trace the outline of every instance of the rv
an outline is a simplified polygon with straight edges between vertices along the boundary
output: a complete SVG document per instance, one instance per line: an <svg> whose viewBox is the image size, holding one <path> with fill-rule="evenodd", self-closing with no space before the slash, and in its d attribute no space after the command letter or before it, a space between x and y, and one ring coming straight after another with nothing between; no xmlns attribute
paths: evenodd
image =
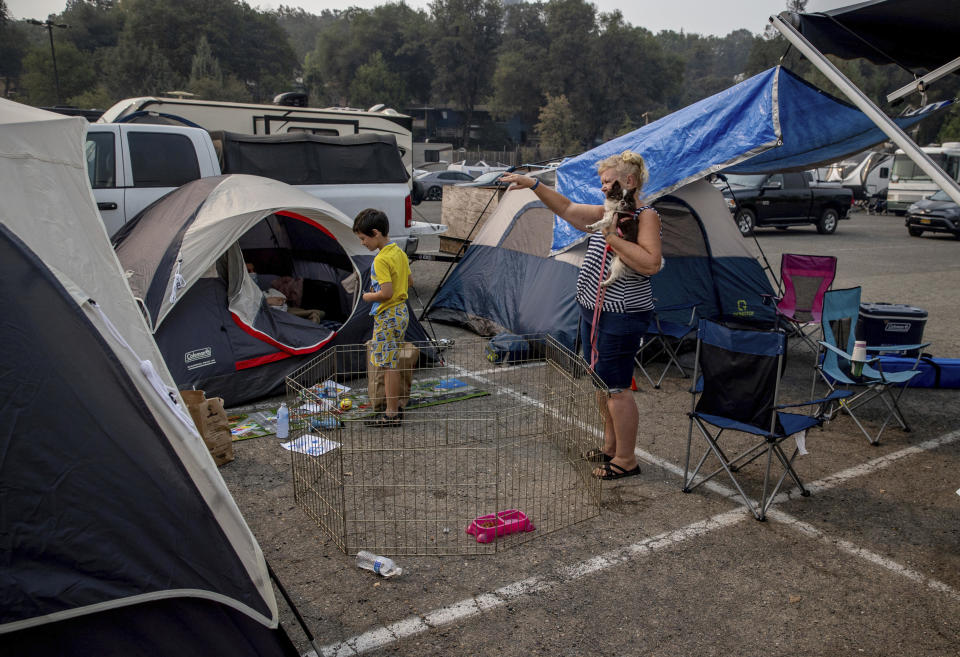
<svg viewBox="0 0 960 657"><path fill-rule="evenodd" d="M864 202L869 201L885 194L889 183L893 154L871 150L826 167L821 174L823 181L839 183L853 192L854 200L858 202Z"/></svg>
<svg viewBox="0 0 960 657"><path fill-rule="evenodd" d="M379 104L365 111L351 108L316 108L278 104L257 104L159 97L139 97L120 101L104 112L98 122L104 123L125 122L157 123L164 122L199 126L210 131L221 131L257 135L266 135L299 132L330 136L376 133L394 135L408 174L412 171L412 118ZM281 94L274 102L284 102Z"/></svg>
<svg viewBox="0 0 960 657"><path fill-rule="evenodd" d="M902 216L913 203L931 195L941 188L901 150L895 152L887 198L887 209ZM960 181L960 142L949 142L939 146L928 146L921 149L951 178Z"/></svg>

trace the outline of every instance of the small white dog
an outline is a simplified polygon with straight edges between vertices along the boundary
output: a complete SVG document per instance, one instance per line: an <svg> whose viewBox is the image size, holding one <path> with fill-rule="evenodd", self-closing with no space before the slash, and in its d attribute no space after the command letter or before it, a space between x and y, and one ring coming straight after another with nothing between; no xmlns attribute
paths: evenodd
<svg viewBox="0 0 960 657"><path fill-rule="evenodd" d="M636 243L638 238L639 221L636 215L636 189L623 189L617 180L608 192L604 204L604 214L602 219L586 227L589 231L594 232L602 231L612 225L616 225L618 233L622 238ZM604 287L608 286L625 274L627 267L618 256L614 255L610 267L610 276L600 284Z"/></svg>

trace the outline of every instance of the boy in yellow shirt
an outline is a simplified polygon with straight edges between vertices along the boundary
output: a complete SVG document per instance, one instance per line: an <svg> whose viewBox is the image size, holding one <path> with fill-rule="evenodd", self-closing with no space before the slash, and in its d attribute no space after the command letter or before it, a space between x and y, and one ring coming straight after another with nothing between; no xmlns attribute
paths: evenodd
<svg viewBox="0 0 960 657"><path fill-rule="evenodd" d="M401 377L397 368L400 349L409 321L409 317L406 302L409 288L413 283L407 256L397 245L388 239L389 221L384 212L374 209L367 209L360 212L354 220L353 231L368 250L375 251L379 249L371 268L371 291L364 293L362 299L373 303L371 313L374 317L373 342L370 360L373 366L384 369L384 388L386 407L384 413L366 423L371 426L382 427L398 426L402 420L402 410L398 405Z"/></svg>

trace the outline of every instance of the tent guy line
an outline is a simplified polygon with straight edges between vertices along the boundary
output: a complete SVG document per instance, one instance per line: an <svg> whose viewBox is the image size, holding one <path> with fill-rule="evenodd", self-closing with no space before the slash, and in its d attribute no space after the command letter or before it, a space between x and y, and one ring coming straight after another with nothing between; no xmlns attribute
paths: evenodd
<svg viewBox="0 0 960 657"><path fill-rule="evenodd" d="M733 524L748 516L741 508L717 514L705 520L697 521L677 530L671 530L568 566L558 565L554 579L532 577L428 612L421 616L415 616L321 647L323 657L355 655L382 648L390 644L501 606L507 602L540 591L571 583L586 575L602 571L635 557L644 557ZM782 511L772 511L768 514L771 519L804 535L837 547L843 552L866 561L959 601L960 592L944 583L848 541L831 537L824 532ZM808 484L809 490L819 492L832 489L850 480L878 472L904 458L924 453L960 441L960 428L922 443L902 449L841 471ZM673 473L683 475L681 467L638 448L636 452L638 458ZM724 497L733 498L737 493L717 482L708 482L707 487ZM799 494L796 489L778 495L777 503ZM309 651L303 657L319 657L315 651ZM462 370L464 376L482 375ZM508 389L508 394L520 394Z"/></svg>

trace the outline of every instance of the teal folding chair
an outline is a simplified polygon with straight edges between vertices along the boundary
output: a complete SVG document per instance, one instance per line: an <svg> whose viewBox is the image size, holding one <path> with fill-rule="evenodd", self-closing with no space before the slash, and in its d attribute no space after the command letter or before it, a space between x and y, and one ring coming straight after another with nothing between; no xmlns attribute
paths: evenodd
<svg viewBox="0 0 960 657"><path fill-rule="evenodd" d="M896 372L884 372L879 357L873 354L918 350L928 347L929 343L909 345L883 346L867 346L868 357L859 376L853 373L852 356L860 307L861 287L828 291L824 296L822 323L823 338L820 342L811 395L815 393L818 379L826 383L831 392L839 389L862 388L850 397L836 402L828 412L828 419L840 411L849 415L871 444L878 445L883 432L892 419L905 431L911 431L898 403L912 380L922 372L916 369L919 362L919 354L912 369ZM874 400L881 400L887 411L877 432L872 435L857 414L857 409Z"/></svg>

